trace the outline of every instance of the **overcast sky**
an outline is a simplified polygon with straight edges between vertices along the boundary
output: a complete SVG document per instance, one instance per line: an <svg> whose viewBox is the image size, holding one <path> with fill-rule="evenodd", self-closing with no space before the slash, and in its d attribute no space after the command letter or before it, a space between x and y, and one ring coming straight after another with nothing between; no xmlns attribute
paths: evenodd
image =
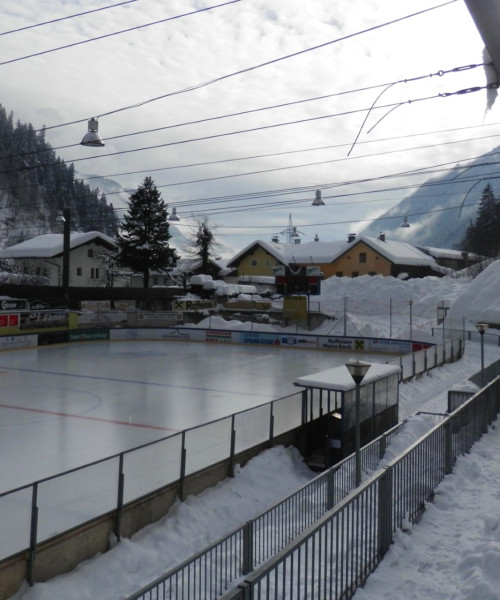
<svg viewBox="0 0 500 600"><path fill-rule="evenodd" d="M385 178L390 175L431 166L464 161L497 147L500 133L499 101L485 116L486 92L438 96L487 84L483 67L440 74L458 67L482 63L483 43L463 1L415 0L242 0L230 2L203 0L134 0L127 3L108 0L19 0L2 7L0 46L0 103L19 120L32 122L35 128L48 127L47 139L55 148L76 144L56 151L81 173L108 176L132 191L150 174L167 202L183 218L204 212L237 251L255 239L269 239L287 228L290 216L306 243L318 234L322 240L342 239L350 231L361 233L363 219L373 218L410 193L406 190L373 194L376 189L421 182L429 176ZM86 148L79 145L90 117L99 118L99 130L106 144L104 148ZM115 7L12 33L8 31L111 5ZM325 207L311 207L315 189L321 189ZM111 138L161 127L160 131ZM245 114L206 121L240 112Z"/></svg>

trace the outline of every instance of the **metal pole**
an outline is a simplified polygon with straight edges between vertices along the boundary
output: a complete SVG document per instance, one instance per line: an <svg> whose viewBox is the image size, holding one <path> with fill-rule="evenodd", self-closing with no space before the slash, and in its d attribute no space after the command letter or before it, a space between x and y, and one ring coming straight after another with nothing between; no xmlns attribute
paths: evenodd
<svg viewBox="0 0 500 600"><path fill-rule="evenodd" d="M390 333L389 338L392 339L392 298L390 298L390 316L389 314L390 320Z"/></svg>
<svg viewBox="0 0 500 600"><path fill-rule="evenodd" d="M360 486L361 480L361 466L360 443L360 382L356 382L356 391L355 414L356 425L355 430L355 450L356 472L356 487Z"/></svg>
<svg viewBox="0 0 500 600"><path fill-rule="evenodd" d="M413 301L411 298L409 302L410 318L410 341L412 338L412 309Z"/></svg>
<svg viewBox="0 0 500 600"><path fill-rule="evenodd" d="M62 281L64 299L69 300L69 274L70 252L70 225L71 213L69 208L63 208L63 215L64 222L63 229L63 258Z"/></svg>
<svg viewBox="0 0 500 600"><path fill-rule="evenodd" d="M484 378L485 380L484 373L484 331L480 331L481 349L481 388L484 388L485 383Z"/></svg>

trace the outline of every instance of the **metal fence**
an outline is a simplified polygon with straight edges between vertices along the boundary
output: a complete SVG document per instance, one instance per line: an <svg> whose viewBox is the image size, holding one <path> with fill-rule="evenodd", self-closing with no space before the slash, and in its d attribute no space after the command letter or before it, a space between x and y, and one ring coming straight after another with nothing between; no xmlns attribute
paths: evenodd
<svg viewBox="0 0 500 600"><path fill-rule="evenodd" d="M81 525L91 522L106 514L115 513L117 518L116 535L120 538L119 517L123 506L175 482L180 482L181 498L184 478L225 460L232 461L237 454L263 443L270 442L276 437L301 425L307 412L303 410L302 391L291 395L179 433L33 483L0 494L0 560L28 551L34 560L36 545L54 538Z"/></svg>
<svg viewBox="0 0 500 600"><path fill-rule="evenodd" d="M398 457L376 473L282 551L256 571L246 576L243 582L224 596L224 600L282 600L327 598L339 600L350 598L383 558L397 529L403 529L408 522L414 523L424 510L425 502L432 498L434 491L445 475L451 472L458 456L469 451L472 446L487 430L500 411L500 378L495 380L447 417Z"/></svg>
<svg viewBox="0 0 500 600"><path fill-rule="evenodd" d="M232 582L236 581L279 552L328 512L355 488L355 459L354 454L316 477L285 499L229 533L193 557L187 560L131 596L126 600L179 600L188 598L192 600L205 600L219 598ZM387 446L404 425L399 424L363 448L361 452L362 467L366 470L375 470Z"/></svg>
<svg viewBox="0 0 500 600"><path fill-rule="evenodd" d="M308 411L304 409L302 392L289 396L180 433L33 483L0 494L0 562L25 552L28 556L27 579L31 584L37 545L57 538L69 531L94 521L105 515L113 515L115 519L115 535L120 539L120 517L124 506L173 483L179 482L181 499L183 495L183 482L186 477L225 460L233 461L236 454L272 440L282 434L298 427L308 420ZM459 358L463 348L460 340L448 340L441 349L428 348L424 358L404 357L394 360L403 368L404 378L408 378L420 372L421 367L432 368L447 360ZM286 531L286 525L282 525L286 534L274 532L274 540L262 538L256 546L252 546L252 559L245 558L247 566L265 560L294 537L298 531ZM352 476L342 469L336 468L335 485L319 484L318 493L324 496L322 503L330 508L353 487ZM383 437L379 444L371 444L363 450L363 460L366 467L376 468L381 445L388 439ZM299 532L312 523L313 519L300 523ZM289 501L302 507L299 499ZM344 468L350 473L349 458ZM290 506L275 510L290 511ZM249 543L247 534L245 544Z"/></svg>
<svg viewBox="0 0 500 600"><path fill-rule="evenodd" d="M401 380L405 381L430 370L447 362L453 362L462 356L464 349L464 343L462 338L457 337L452 339L446 340L441 344L429 347L413 353L400 356L387 362L387 364L398 365L401 369Z"/></svg>

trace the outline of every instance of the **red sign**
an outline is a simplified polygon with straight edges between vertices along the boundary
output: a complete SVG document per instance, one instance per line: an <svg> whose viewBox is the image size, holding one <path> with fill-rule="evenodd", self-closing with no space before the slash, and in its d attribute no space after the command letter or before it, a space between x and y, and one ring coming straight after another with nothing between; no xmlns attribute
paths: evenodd
<svg viewBox="0 0 500 600"><path fill-rule="evenodd" d="M17 327L19 324L19 315L17 314L0 314L0 327Z"/></svg>

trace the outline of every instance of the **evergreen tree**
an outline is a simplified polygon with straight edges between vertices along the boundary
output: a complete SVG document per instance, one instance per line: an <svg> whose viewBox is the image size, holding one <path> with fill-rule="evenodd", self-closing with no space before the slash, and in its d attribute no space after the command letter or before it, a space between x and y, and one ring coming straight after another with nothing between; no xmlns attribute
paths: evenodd
<svg viewBox="0 0 500 600"><path fill-rule="evenodd" d="M146 177L143 183L130 197L128 204L128 210L118 232L119 250L116 261L121 265L130 269L134 272L143 274L143 282L145 288L149 286L150 271L165 271L174 266L178 260L175 250L169 247L168 243L172 236L169 231L167 207L153 181L150 177Z"/></svg>
<svg viewBox="0 0 500 600"><path fill-rule="evenodd" d="M209 226L207 217L202 216L195 218L196 226L189 237L189 244L186 249L188 254L201 258L201 269L204 274L213 274L210 265L210 259L215 253L216 249L219 245L214 234L215 228Z"/></svg>
<svg viewBox="0 0 500 600"><path fill-rule="evenodd" d="M476 253L484 256L493 257L497 256L500 251L500 205L495 197L491 185L488 183L483 190L480 200L476 218L474 223L467 228L464 240L462 245L462 249L467 251Z"/></svg>

